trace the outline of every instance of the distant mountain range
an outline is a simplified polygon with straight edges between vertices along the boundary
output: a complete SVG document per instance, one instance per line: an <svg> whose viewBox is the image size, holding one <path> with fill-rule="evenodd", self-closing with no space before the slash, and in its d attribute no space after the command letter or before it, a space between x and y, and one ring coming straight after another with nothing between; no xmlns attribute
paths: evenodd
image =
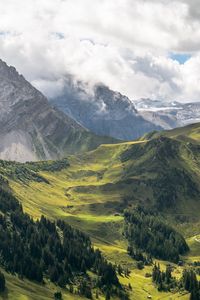
<svg viewBox="0 0 200 300"><path fill-rule="evenodd" d="M170 129L183 126L194 123L200 122L200 102L188 103L181 103L176 101L172 102L165 102L157 100L145 99L141 99L141 100L134 102L136 109L148 120L156 124L161 126L165 129Z"/></svg>
<svg viewBox="0 0 200 300"><path fill-rule="evenodd" d="M136 109L132 101L127 97L119 93L114 91L103 85L96 85L92 93L88 93L81 84L75 85L69 80L65 80L65 87L62 94L58 97L49 99L51 103L60 110L65 113L85 127L97 134L109 136L122 140L132 140L138 138L147 132L154 130L160 130L164 128L158 124L155 124L143 117Z"/></svg>
<svg viewBox="0 0 200 300"><path fill-rule="evenodd" d="M154 100L147 98L141 98L140 100L134 101L135 107L136 107L138 111L146 111L144 110L151 111L155 111L165 109L175 109L180 107L181 105L182 104L176 101L172 102L165 102L161 100Z"/></svg>
<svg viewBox="0 0 200 300"><path fill-rule="evenodd" d="M18 73L14 67L10 67L0 59L0 159L22 161L20 162L61 158L67 155L92 150L104 143L115 143L119 140L131 140L136 139L147 133L164 129L170 129L199 121L200 103L195 103L183 104L176 102L164 104L160 101L153 101L149 99L143 99L139 101L132 101L127 97L119 93L114 91L103 85L96 85L92 91L88 92L82 83L73 84L71 80L66 80L64 86L63 92L59 97L47 99L43 94L31 85L23 76Z"/></svg>
<svg viewBox="0 0 200 300"><path fill-rule="evenodd" d="M75 121L61 112L52 107L42 93L35 89L21 74L20 76L14 67L10 67L4 62L0 60L0 159L23 161L30 161L45 159L55 159L63 156L67 154L90 150L95 148L102 143L112 143L114 139L103 137L98 137L90 132Z"/></svg>
<svg viewBox="0 0 200 300"><path fill-rule="evenodd" d="M158 100L144 99L136 101L132 101L127 97L118 92L114 91L103 85L96 85L93 91L87 92L87 88L81 83L74 85L71 80L65 79L64 88L62 94L58 97L50 98L49 100L51 104L96 134L110 136L122 140L132 140L138 138L146 133L156 130L171 129L200 121L200 103L190 103L184 104L177 102L166 103Z"/></svg>

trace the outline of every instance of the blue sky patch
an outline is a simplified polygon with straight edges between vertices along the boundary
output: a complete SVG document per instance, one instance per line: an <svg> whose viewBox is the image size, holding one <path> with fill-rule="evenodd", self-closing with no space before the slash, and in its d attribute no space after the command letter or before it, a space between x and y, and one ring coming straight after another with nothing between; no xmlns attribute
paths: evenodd
<svg viewBox="0 0 200 300"><path fill-rule="evenodd" d="M171 55L170 53L170 58L177 61L181 64L183 64L187 61L192 57L190 54L182 54L172 53Z"/></svg>

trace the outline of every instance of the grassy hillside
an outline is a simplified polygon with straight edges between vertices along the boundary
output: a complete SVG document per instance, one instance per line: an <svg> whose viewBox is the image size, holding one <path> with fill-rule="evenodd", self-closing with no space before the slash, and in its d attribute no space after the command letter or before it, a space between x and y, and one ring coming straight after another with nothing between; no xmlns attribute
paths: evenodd
<svg viewBox="0 0 200 300"><path fill-rule="evenodd" d="M150 138L157 137L162 135L176 139L184 140L186 141L197 142L197 144L200 140L200 127L199 123L195 123L197 124L192 124L185 127L182 127L167 131L161 132L156 132L145 135L148 136Z"/></svg>
<svg viewBox="0 0 200 300"><path fill-rule="evenodd" d="M11 275L6 272L4 272L4 273L6 280L6 284L7 288L5 292L0 296L0 299L7 300L5 299L14 300L39 300L37 299L45 300L54 299L54 293L60 290L59 288L47 281L46 280L45 285L40 285L25 279L21 280L16 276ZM74 300L85 299L76 295L72 295L69 293L62 290L63 300Z"/></svg>
<svg viewBox="0 0 200 300"><path fill-rule="evenodd" d="M10 176L10 184L18 197L22 201L25 210L36 218L43 214L54 218L58 216L73 220L78 218L84 222L89 221L116 221L121 217L115 213L120 213L127 205L141 203L147 206L152 206L165 212L178 215L183 215L198 217L198 212L196 208L200 206L199 197L200 184L199 186L200 169L198 145L177 140L166 137L159 137L149 141L144 141L124 143L117 145L102 145L96 150L77 157L72 156L68 157L68 165L57 172L58 171L46 171L38 166L37 173L34 166L28 165L11 165L6 168L5 176Z"/></svg>
<svg viewBox="0 0 200 300"><path fill-rule="evenodd" d="M123 210L130 206L134 206L139 203L145 206L160 211L162 215L182 233L186 236L191 252L184 259L189 262L200 259L199 227L200 219L199 211L200 205L200 156L199 152L200 132L200 125L195 125L159 134L148 135L143 140L119 144L103 145L91 152L77 156L70 156L65 160L57 162L50 162L26 164L0 162L0 175L7 179L14 193L21 202L25 211L35 218L39 218L42 214L52 219L60 218L89 234L95 246L100 248L107 258L114 263L119 263L130 268L131 274L129 278L120 277L120 281L126 284L131 283L133 289L130 293L130 300L147 299L149 294L154 299L189 299L188 295L161 293L153 286L151 278L144 277L146 273L150 272L151 267L147 267L143 270L137 270L135 261L130 258L127 253L127 241L122 234L123 230ZM182 268L176 266L174 273L175 277L180 277ZM34 299L25 288L28 297L23 299ZM17 279L9 279L9 285ZM162 267L168 262L161 262Z"/></svg>

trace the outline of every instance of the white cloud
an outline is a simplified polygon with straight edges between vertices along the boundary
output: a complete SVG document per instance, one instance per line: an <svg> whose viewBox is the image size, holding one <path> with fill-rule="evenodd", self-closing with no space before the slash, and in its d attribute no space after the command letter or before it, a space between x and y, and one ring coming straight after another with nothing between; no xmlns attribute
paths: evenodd
<svg viewBox="0 0 200 300"><path fill-rule="evenodd" d="M102 82L110 87L127 95L132 99L143 97L160 98L168 100L175 99L183 101L200 100L199 76L200 54L200 25L198 16L200 15L200 3L196 0L101 0L8 0L0 2L0 57L13 65L38 87L48 95L58 93L62 88L62 77L66 74L72 74L78 79L86 81L92 85L98 82ZM172 52L180 54L190 53L193 57L182 65L169 57Z"/></svg>

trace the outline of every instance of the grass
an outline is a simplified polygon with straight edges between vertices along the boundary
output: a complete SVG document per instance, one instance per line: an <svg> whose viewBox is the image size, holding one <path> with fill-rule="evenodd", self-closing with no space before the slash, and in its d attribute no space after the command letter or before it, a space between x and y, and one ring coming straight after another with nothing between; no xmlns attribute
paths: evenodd
<svg viewBox="0 0 200 300"><path fill-rule="evenodd" d="M189 140L193 141L198 142L200 141L200 128L199 123L195 123L197 124L193 124L183 127L177 128L175 129L157 133L156 133L152 136L154 137L162 135L164 135L175 139L186 140L190 141Z"/></svg>
<svg viewBox="0 0 200 300"><path fill-rule="evenodd" d="M188 257L188 261L200 261L200 234L196 235L195 235L187 239L187 242L189 246L191 251L190 252L189 256Z"/></svg>
<svg viewBox="0 0 200 300"><path fill-rule="evenodd" d="M161 293L157 291L150 278L146 278L145 274L152 271L150 266L141 271L136 269L135 262L126 254L127 242L123 237L123 218L121 214L124 207L128 205L130 200L132 204L140 202L150 206L153 201L153 191L146 182L156 179L156 167L161 169L155 148L145 149L150 146L146 140L141 141L101 146L95 150L80 156L68 156L69 166L62 168L59 172L42 170L39 173L48 183L31 180L22 181L10 179L10 185L17 197L22 203L25 211L35 219L39 218L42 214L52 219L60 218L86 233L91 237L95 247L99 247L109 261L127 266L132 272L129 278L120 277L120 281L126 285L131 284L133 289L130 295L130 300L142 300L151 295L153 299L173 299L189 300L189 295L174 293ZM21 282L18 278L7 274L9 297L3 299L52 299L52 292L56 288L48 283L45 288L26 281ZM168 210L170 216L166 215L173 222L176 214L182 214L190 219L194 215L199 220L198 200L180 196L179 211ZM187 237L191 252L185 260L200 260L200 244L195 240L194 235L199 234L187 223L177 226L183 233L187 227ZM166 162L188 169L191 174L195 171L196 177L200 178L200 170L196 161L190 158L187 151L180 148L180 160L173 159ZM187 133L189 137L198 140L198 129L198 128L176 130L166 134L176 138L183 134L183 130ZM176 269L174 276L180 277L181 269ZM65 299L79 299L67 294ZM127 159L122 160L122 154ZM167 263L161 262L162 267ZM142 150L146 153L141 156Z"/></svg>
<svg viewBox="0 0 200 300"><path fill-rule="evenodd" d="M151 278L146 278L144 272L148 272L148 268L144 268L146 269L143 272L135 270L131 273L130 278L121 278L121 280L120 280L123 284L127 285L131 282L132 290L130 293L130 299L137 300L141 300L148 299L148 296L151 296L153 300L154 299L159 300L163 299L170 300L178 299L185 300L189 300L189 295L186 293L182 293L182 294L178 292L173 293L159 292L157 290L152 283Z"/></svg>
<svg viewBox="0 0 200 300"><path fill-rule="evenodd" d="M5 272L4 273L6 280L6 290L4 293L0 294L0 299L7 300L45 300L54 299L54 293L61 290L59 288L47 281L46 280L45 285L40 285L33 282L25 279L21 280L16 276L11 275ZM84 299L76 295L72 295L67 292L66 291L62 290L63 300L73 300Z"/></svg>

